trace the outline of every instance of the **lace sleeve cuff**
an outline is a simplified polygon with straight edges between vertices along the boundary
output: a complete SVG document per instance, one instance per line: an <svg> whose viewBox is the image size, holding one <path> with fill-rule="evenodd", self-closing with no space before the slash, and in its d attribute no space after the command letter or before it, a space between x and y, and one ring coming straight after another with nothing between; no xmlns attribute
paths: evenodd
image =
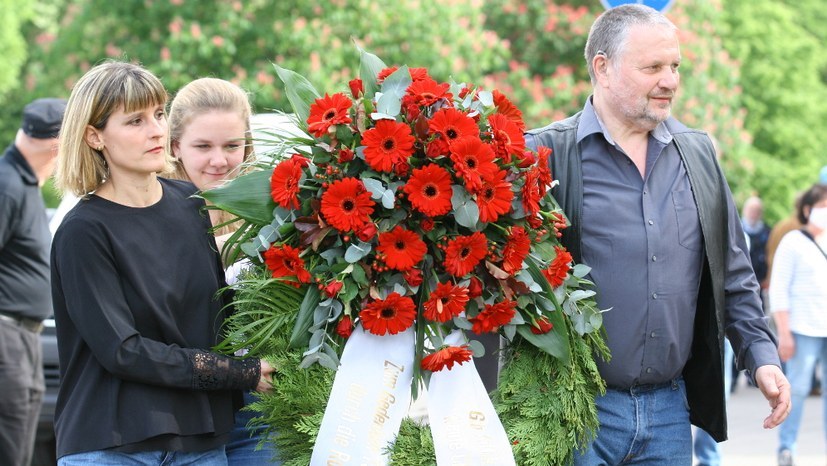
<svg viewBox="0 0 827 466"><path fill-rule="evenodd" d="M250 389L255 388L260 377L260 361L254 358L238 360L210 352L197 350L189 355L193 369L192 386L194 390Z"/></svg>

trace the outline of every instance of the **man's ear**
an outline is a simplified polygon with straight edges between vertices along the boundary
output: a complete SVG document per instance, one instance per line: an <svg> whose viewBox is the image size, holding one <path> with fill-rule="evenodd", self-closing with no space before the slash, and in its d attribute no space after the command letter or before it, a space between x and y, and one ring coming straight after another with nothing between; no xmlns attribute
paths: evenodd
<svg viewBox="0 0 827 466"><path fill-rule="evenodd" d="M604 53L599 53L593 58L592 63L595 75L595 78L598 83L604 83L608 76L608 68L611 66L607 57Z"/></svg>
<svg viewBox="0 0 827 466"><path fill-rule="evenodd" d="M87 125L84 135L84 139L87 144L94 150L98 150L105 145L100 130L99 130L91 125Z"/></svg>

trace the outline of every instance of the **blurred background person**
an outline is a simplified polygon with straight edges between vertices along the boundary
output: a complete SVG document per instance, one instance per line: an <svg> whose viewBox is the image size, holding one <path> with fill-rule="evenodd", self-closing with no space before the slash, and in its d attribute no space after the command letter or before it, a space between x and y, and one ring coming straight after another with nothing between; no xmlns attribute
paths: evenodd
<svg viewBox="0 0 827 466"><path fill-rule="evenodd" d="M827 367L827 251L827 185L816 184L803 194L798 207L798 220L804 227L790 232L781 239L773 263L772 280L770 286L770 302L777 331L781 359L786 362L786 373L792 388L792 410L786 422L781 425L779 433L779 466L792 466L795 453L797 437L806 397L810 393L813 370L818 360L822 361L822 374Z"/></svg>
<svg viewBox="0 0 827 466"><path fill-rule="evenodd" d="M40 188L53 172L57 153L58 135L66 104L65 99L45 98L33 101L24 108L22 123L16 134L14 142L7 147L0 161L0 388L0 465L28 465L31 460L42 399L45 389L42 362L42 350L39 338L43 320L52 316L52 302L49 290L49 250L51 239L46 211Z"/></svg>
<svg viewBox="0 0 827 466"><path fill-rule="evenodd" d="M233 407L241 404L241 389L269 390L273 369L266 362L255 359L239 360L209 351L215 345L226 299L218 292L226 283L202 200L192 196L197 190L191 183L161 178L156 174L170 169L167 117L164 110L167 94L158 78L138 65L107 61L89 70L75 85L69 99L60 140L56 178L57 187L81 198L66 216L55 234L51 256L52 288L60 356L61 380L55 419L59 465L115 464L144 465L227 465L225 449L234 421Z"/></svg>
<svg viewBox="0 0 827 466"><path fill-rule="evenodd" d="M200 78L180 89L171 103L169 119L172 151L175 161L174 178L189 180L201 191L211 189L237 176L243 163L252 157L253 148L250 127L251 110L247 95L241 88L225 80L213 78ZM235 414L235 423L230 441L226 447L229 465L250 466L270 464L275 452L272 442L265 442L257 449L260 442L264 437L264 427L247 428L247 424L257 413L247 410L241 410ZM220 210L210 210L209 215L217 240L227 238L234 230L234 226L226 223L232 219L232 215ZM248 390L244 395L245 405L255 400ZM234 270L227 275L228 282L235 281Z"/></svg>
<svg viewBox="0 0 827 466"><path fill-rule="evenodd" d="M744 203L742 209L742 225L745 232L749 238L749 249L751 262L757 278L762 289L762 299L766 309L766 296L765 291L767 287L767 270L766 247L770 235L771 229L764 221L763 216L763 203L759 196L750 196Z"/></svg>

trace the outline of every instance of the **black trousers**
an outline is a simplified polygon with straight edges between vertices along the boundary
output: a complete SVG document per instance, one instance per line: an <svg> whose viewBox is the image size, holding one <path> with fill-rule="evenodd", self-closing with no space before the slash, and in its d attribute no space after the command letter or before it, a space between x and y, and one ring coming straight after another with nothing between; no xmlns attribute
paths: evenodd
<svg viewBox="0 0 827 466"><path fill-rule="evenodd" d="M16 324L0 319L0 465L19 466L28 466L31 460L43 395L45 389L42 364L42 350L38 334Z"/></svg>

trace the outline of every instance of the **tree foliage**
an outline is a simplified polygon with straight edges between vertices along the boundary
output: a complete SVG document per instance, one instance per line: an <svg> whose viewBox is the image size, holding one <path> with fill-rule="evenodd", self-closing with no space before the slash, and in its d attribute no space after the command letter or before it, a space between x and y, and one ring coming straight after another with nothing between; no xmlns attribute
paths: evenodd
<svg viewBox="0 0 827 466"><path fill-rule="evenodd" d="M354 42L391 63L428 67L436 78L471 82L502 90L521 108L529 127L544 125L580 110L591 89L582 54L589 27L603 7L595 0L459 0L455 1L333 0L274 2L267 0L141 0L118 2L103 0L41 0L37 2L0 1L3 11L4 60L13 62L20 47L13 37L24 37L28 59L18 73L13 66L0 67L0 101L6 110L0 117L0 136L9 141L18 125L22 107L33 98L49 95L67 95L73 83L91 66L109 57L140 62L160 76L171 93L196 77L213 76L232 80L250 92L256 112L288 108L272 67L273 62L308 77L323 92L339 92L356 73L350 66L357 61ZM820 0L711 0L707 2L676 1L668 15L682 30L682 89L675 107L676 118L712 134L719 144L723 164L738 203L754 192L763 195L771 221L787 215L794 193L813 181L818 167L826 163L822 135L827 122L824 105L827 58L818 48L827 38L826 13ZM1 92L6 76L14 76L15 92ZM33 14L24 14L28 4Z"/></svg>

